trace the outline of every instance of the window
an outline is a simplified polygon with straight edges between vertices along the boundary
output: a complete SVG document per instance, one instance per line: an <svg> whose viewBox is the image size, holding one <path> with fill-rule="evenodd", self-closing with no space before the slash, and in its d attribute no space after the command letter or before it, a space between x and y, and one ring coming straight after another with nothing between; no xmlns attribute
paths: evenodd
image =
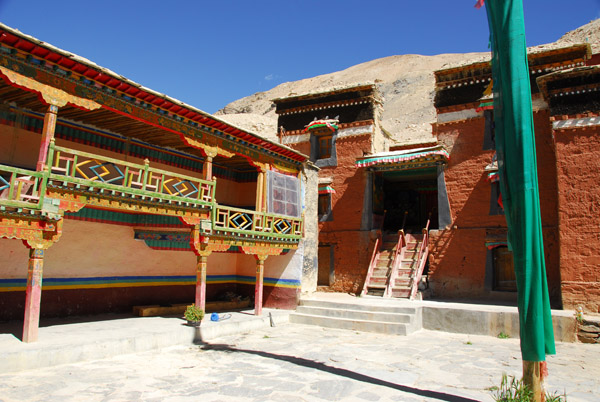
<svg viewBox="0 0 600 402"><path fill-rule="evenodd" d="M318 141L317 142L318 146L317 155L317 159L326 159L331 157L332 151L332 142L333 138L332 134L327 136L321 136L317 137Z"/></svg>
<svg viewBox="0 0 600 402"><path fill-rule="evenodd" d="M499 246L492 249L493 263L493 290L502 291L517 291L516 278L514 270L513 255L511 251L509 251L507 246Z"/></svg>
<svg viewBox="0 0 600 402"><path fill-rule="evenodd" d="M326 127L312 130L310 140L311 148L310 155L311 161L315 163L317 167L337 166L336 140L337 136L337 131L333 131Z"/></svg>
<svg viewBox="0 0 600 402"><path fill-rule="evenodd" d="M483 150L496 150L495 143L495 127L493 110L485 110L484 112L485 126L484 131Z"/></svg>
<svg viewBox="0 0 600 402"><path fill-rule="evenodd" d="M325 194L319 194L318 199L318 216L320 221L331 220L331 193Z"/></svg>
<svg viewBox="0 0 600 402"><path fill-rule="evenodd" d="M268 191L267 202L268 212L287 216L300 217L301 212L300 195L300 186L299 179L295 177L282 174L272 171L267 171Z"/></svg>

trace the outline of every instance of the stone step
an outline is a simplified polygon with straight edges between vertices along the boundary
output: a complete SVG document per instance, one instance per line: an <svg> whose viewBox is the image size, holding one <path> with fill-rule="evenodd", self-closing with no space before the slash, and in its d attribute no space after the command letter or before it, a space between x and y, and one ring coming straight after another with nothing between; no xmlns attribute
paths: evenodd
<svg viewBox="0 0 600 402"><path fill-rule="evenodd" d="M379 303L370 304L366 303L356 304L340 302L329 301L309 299L305 299L301 298L299 302L299 306L307 306L328 308L337 309L344 309L366 311L389 312L407 314L414 314L419 310L415 307L384 305L379 305Z"/></svg>
<svg viewBox="0 0 600 402"><path fill-rule="evenodd" d="M297 306L296 313L308 315L312 315L359 320L378 321L384 322L405 323L410 323L414 320L414 315L405 313L386 312L357 310L351 309L330 308L309 306L301 306Z"/></svg>
<svg viewBox="0 0 600 402"><path fill-rule="evenodd" d="M289 319L291 323L310 325L315 325L328 328L346 329L355 331L372 332L393 335L406 335L417 330L416 326L412 324L381 321L361 320L345 318L336 318L328 316L314 315L295 313L291 313Z"/></svg>

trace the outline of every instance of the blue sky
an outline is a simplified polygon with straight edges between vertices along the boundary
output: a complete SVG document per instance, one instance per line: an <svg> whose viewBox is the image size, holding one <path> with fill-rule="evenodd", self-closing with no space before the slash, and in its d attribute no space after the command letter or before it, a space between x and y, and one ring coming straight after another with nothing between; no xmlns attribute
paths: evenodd
<svg viewBox="0 0 600 402"><path fill-rule="evenodd" d="M441 0L419 1L393 0L227 0L212 1L100 0L95 1L77 0L0 0L0 21L27 34L89 59L143 85L176 98L208 112L213 113L232 101L259 91L266 91L283 82L297 80L336 71L377 58L400 54L429 54L488 51L488 30L485 10L476 10L473 6L476 0ZM524 0L527 42L529 46L555 41L565 33L600 17L600 0Z"/></svg>

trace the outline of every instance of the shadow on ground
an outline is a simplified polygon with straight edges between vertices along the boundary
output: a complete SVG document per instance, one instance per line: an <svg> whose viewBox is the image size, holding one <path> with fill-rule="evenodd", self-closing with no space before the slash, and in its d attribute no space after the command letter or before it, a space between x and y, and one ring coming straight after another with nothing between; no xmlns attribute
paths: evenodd
<svg viewBox="0 0 600 402"><path fill-rule="evenodd" d="M261 351L237 348L226 344L212 344L200 341L194 342L203 350L209 350L222 351L228 353L243 353L260 356L265 358L274 359L317 370L348 378L354 380L395 389L404 392L429 398L452 402L479 402L476 400L446 393L421 389L394 383L351 371L346 369L333 367L323 363L295 356L282 355Z"/></svg>

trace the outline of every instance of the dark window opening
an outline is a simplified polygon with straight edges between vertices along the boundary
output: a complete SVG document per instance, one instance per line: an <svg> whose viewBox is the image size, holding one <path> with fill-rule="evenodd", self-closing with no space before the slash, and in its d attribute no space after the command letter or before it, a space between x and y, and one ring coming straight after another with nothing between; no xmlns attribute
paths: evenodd
<svg viewBox="0 0 600 402"><path fill-rule="evenodd" d="M332 220L331 207L331 194L327 193L328 194L320 194L318 197L318 216L320 221L327 221Z"/></svg>
<svg viewBox="0 0 600 402"><path fill-rule="evenodd" d="M504 212L502 204L500 188L499 181L491 182L491 186L490 206L489 215L504 215Z"/></svg>
<svg viewBox="0 0 600 402"><path fill-rule="evenodd" d="M493 110L485 110L484 112L485 126L484 131L483 150L496 150L495 141L495 127Z"/></svg>

